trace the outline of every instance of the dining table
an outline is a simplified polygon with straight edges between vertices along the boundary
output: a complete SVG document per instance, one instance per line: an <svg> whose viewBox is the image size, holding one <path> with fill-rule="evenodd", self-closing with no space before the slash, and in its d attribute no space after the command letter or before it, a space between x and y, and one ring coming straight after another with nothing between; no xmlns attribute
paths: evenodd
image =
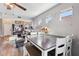
<svg viewBox="0 0 79 59"><path fill-rule="evenodd" d="M59 38L63 38L63 36L51 35L38 35L36 36L32 35L34 36L31 35L28 37L28 41L31 43L41 51L41 55L43 56L47 56L49 51L50 51L56 48L56 39Z"/></svg>

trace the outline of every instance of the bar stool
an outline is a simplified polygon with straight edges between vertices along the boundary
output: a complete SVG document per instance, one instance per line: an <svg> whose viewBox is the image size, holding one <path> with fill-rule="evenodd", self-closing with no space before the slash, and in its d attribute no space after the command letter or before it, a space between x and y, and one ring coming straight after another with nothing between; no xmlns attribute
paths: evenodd
<svg viewBox="0 0 79 59"><path fill-rule="evenodd" d="M72 44L72 40L73 34L70 36L66 36L66 56L71 56L71 52Z"/></svg>
<svg viewBox="0 0 79 59"><path fill-rule="evenodd" d="M65 56L66 48L66 38L57 38L56 43L56 51L55 55L58 56Z"/></svg>

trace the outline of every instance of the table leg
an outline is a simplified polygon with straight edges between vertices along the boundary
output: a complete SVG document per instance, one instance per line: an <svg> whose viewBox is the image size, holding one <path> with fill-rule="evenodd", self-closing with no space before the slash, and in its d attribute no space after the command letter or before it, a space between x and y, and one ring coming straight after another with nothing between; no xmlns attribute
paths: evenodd
<svg viewBox="0 0 79 59"><path fill-rule="evenodd" d="M47 56L47 51L42 51L42 56Z"/></svg>

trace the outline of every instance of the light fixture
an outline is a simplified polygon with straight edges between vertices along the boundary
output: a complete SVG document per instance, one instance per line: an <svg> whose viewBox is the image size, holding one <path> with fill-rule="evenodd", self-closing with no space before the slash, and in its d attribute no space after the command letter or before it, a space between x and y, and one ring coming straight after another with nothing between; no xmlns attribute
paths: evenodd
<svg viewBox="0 0 79 59"><path fill-rule="evenodd" d="M26 8L22 6L17 3L5 3L5 6L7 6L7 9L11 9L15 7L13 6L16 6L23 10L24 11L28 10Z"/></svg>
<svg viewBox="0 0 79 59"><path fill-rule="evenodd" d="M11 9L14 8L14 4L10 3L5 3L5 6L7 6L7 9Z"/></svg>

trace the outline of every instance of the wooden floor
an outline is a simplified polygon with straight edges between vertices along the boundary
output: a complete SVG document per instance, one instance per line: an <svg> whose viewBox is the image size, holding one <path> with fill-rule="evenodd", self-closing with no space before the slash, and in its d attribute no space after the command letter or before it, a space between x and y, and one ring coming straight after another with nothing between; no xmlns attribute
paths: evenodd
<svg viewBox="0 0 79 59"><path fill-rule="evenodd" d="M0 56L23 56L23 53L22 50L20 50L20 48L17 48L9 43L8 42L10 36L4 36L4 37L0 37ZM41 56L41 51L37 49L35 46L33 46L31 43L28 42L28 43L26 43L26 48L30 55L30 56ZM53 54L50 53L53 53L52 51L49 52L48 56L52 56ZM54 53L54 55L56 54ZM26 55L27 56L27 54ZM51 55L50 54L51 54Z"/></svg>
<svg viewBox="0 0 79 59"><path fill-rule="evenodd" d="M7 37L0 37L0 56L22 56L22 54L19 49L15 47L9 43L8 44L8 40L9 36L5 36Z"/></svg>

